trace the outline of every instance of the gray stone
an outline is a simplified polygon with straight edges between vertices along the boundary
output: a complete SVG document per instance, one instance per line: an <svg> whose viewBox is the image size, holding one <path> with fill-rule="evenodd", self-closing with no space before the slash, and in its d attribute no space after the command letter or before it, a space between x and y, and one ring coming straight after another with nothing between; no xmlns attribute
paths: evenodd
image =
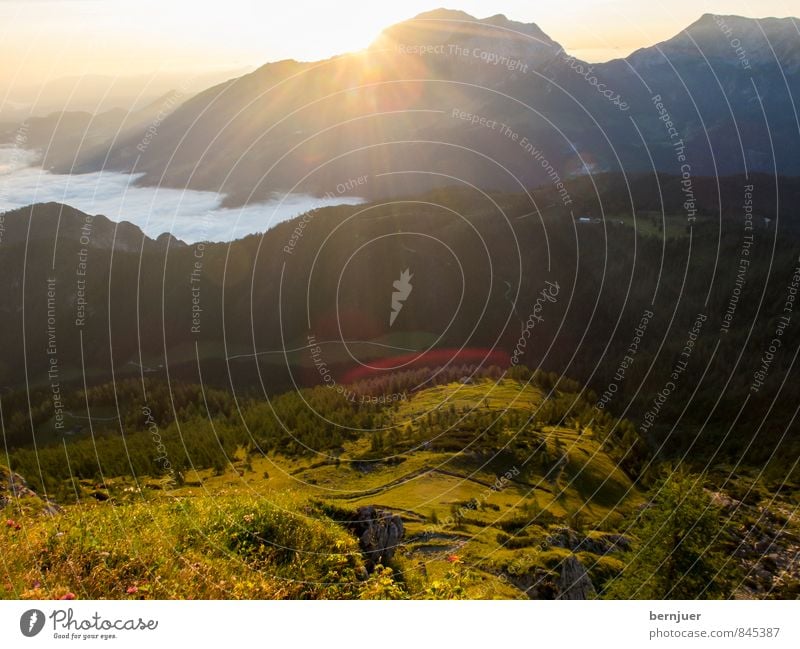
<svg viewBox="0 0 800 649"><path fill-rule="evenodd" d="M507 579L512 585L521 590L532 600L552 600L556 598L558 593L557 578L552 572L538 568L533 568L529 571L522 574L508 574Z"/></svg>
<svg viewBox="0 0 800 649"><path fill-rule="evenodd" d="M353 529L359 541L360 547L365 556L368 571L372 571L377 564L385 564L391 560L404 536L405 532L403 523L400 517L388 511L380 510L373 506L367 506L358 508L353 523Z"/></svg>
<svg viewBox="0 0 800 649"><path fill-rule="evenodd" d="M565 549L575 552L588 552L599 555L604 555L615 552L625 551L630 548L630 539L620 534L606 534L589 537L567 527L562 527L553 532L546 541L548 545Z"/></svg>
<svg viewBox="0 0 800 649"><path fill-rule="evenodd" d="M61 508L55 504L41 497L29 487L25 479L18 474L11 471L4 467L0 467L0 509L19 499L28 498L39 499L43 504L42 511L47 514L53 515L61 512Z"/></svg>
<svg viewBox="0 0 800 649"><path fill-rule="evenodd" d="M562 564L561 574L558 581L558 594L557 599L566 600L583 600L593 598L596 593L595 589L587 572L584 567L573 554L566 558Z"/></svg>

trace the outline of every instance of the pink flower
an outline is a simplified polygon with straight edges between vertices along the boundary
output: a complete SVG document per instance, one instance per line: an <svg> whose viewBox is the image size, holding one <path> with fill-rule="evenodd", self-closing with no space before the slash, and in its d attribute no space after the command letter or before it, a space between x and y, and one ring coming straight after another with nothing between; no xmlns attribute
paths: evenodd
<svg viewBox="0 0 800 649"><path fill-rule="evenodd" d="M13 527L16 525L15 521L11 519L7 519L6 524L9 527Z"/></svg>
<svg viewBox="0 0 800 649"><path fill-rule="evenodd" d="M61 600L72 600L76 599L75 593L69 592L59 598Z"/></svg>
<svg viewBox="0 0 800 649"><path fill-rule="evenodd" d="M137 592L138 592L138 587L134 585L127 588L126 593L129 594L133 594Z"/></svg>
<svg viewBox="0 0 800 649"><path fill-rule="evenodd" d="M460 562L460 558L456 555L455 554L451 554L446 557L446 560L451 563L456 563Z"/></svg>

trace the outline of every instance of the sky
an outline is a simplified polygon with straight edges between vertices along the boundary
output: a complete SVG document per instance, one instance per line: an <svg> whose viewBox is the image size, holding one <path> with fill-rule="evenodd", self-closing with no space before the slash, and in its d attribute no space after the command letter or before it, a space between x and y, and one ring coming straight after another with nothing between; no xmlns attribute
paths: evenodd
<svg viewBox="0 0 800 649"><path fill-rule="evenodd" d="M378 0L293 0L279 3L263 0L0 0L0 83L4 86L34 85L60 77L93 74L123 76L252 68L267 62L287 58L314 60L366 47L384 27L440 6L463 10L479 18L501 13L514 20L536 23L570 53L593 62L615 58L673 36L706 12L756 17L800 15L799 0L570 0L566 2L537 2L530 0L405 0L401 2Z"/></svg>

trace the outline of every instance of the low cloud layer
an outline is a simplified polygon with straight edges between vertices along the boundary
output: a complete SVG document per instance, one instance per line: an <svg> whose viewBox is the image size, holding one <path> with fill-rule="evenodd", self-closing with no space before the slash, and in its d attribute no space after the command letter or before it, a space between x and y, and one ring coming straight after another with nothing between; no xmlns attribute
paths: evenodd
<svg viewBox="0 0 800 649"><path fill-rule="evenodd" d="M128 221L138 226L149 236L154 237L167 232L188 243L199 241L228 241L253 233L261 232L313 208L345 203L355 204L362 201L352 197L320 198L304 194L289 194L270 201L257 203L234 209L219 208L221 196L214 192L134 186L137 176L115 172L100 172L78 175L53 174L39 168L27 166L30 161L28 152L8 148L0 150L0 213L38 202L62 202L90 214L102 214L114 221Z"/></svg>

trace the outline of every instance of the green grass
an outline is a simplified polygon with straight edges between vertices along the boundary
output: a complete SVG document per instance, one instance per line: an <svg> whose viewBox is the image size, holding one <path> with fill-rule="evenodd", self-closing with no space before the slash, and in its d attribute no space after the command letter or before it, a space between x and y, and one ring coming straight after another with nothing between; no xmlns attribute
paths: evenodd
<svg viewBox="0 0 800 649"><path fill-rule="evenodd" d="M49 518L22 516L20 530L5 525L2 532L4 553L0 563L6 578L1 595L13 598L61 598L69 593L81 598L333 598L357 596L361 585L359 575L364 569L355 539L341 527L291 496L269 501L240 494L234 497L162 498L115 507L104 504L83 504L70 507L66 515Z"/></svg>
<svg viewBox="0 0 800 649"><path fill-rule="evenodd" d="M605 529L644 501L592 431L567 425L538 425L530 435L513 440L515 430L500 430L494 440L479 440L465 453L425 450L399 452L391 461L362 461L370 442L364 437L345 444L338 462L324 457L246 456L241 448L230 467L219 475L210 469L185 472L183 486L171 485L167 478L109 477L102 490L111 500L100 503L91 501L97 487L90 479L77 483L79 503L65 505L65 513L54 517L10 511L22 524L22 529L3 528L5 554L0 572L7 576L0 594L5 597L61 597L70 592L79 597L228 598L525 597L504 578L510 570L552 570L570 552L561 548L541 549L551 527L579 522L585 529ZM527 420L546 400L541 389L506 380L436 386L417 393L391 411L391 423L401 431L438 407L497 415L512 410ZM404 520L407 538L388 572L377 572L367 580L355 537L323 512L352 511L365 504L396 511ZM602 578L619 567L610 559L595 557L586 564Z"/></svg>
<svg viewBox="0 0 800 649"><path fill-rule="evenodd" d="M621 221L628 227L635 228L638 233L644 236L660 239L664 237L668 238L680 238L687 237L688 233L686 229L687 221L685 214L668 214L664 216L659 212L644 211L638 214L634 223L633 215L629 214L607 216L608 220L614 223Z"/></svg>

